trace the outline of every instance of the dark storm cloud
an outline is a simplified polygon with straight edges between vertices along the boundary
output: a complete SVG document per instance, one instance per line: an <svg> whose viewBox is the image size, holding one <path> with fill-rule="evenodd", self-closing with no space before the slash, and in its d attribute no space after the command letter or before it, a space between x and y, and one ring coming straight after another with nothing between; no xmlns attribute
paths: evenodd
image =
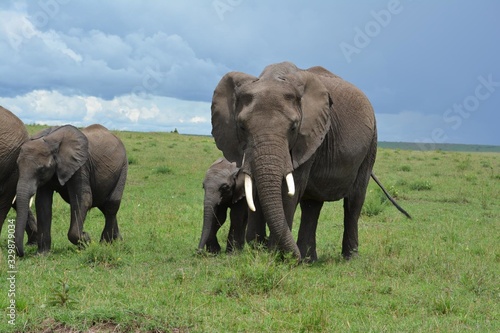
<svg viewBox="0 0 500 333"><path fill-rule="evenodd" d="M65 100L79 110L70 113L75 121L98 120L105 107L93 109L93 98L99 99L100 105L111 105L123 111L121 121L126 126L147 130L152 112L167 113L165 126L188 124L191 131L209 132L209 105L214 86L227 71L236 70L256 75L269 63L289 60L304 68L320 64L359 86L372 101L379 121L379 136L381 140L406 141L443 141L500 144L493 125L499 123L500 89L493 84L489 96L460 114L455 106L474 96L479 77L488 78L494 83L500 81L500 45L496 42L500 24L496 16L500 9L500 4L492 0L485 0L479 4L468 1L442 2L420 2L405 0L385 0L360 2L294 1L197 0L185 1L111 1L40 0L36 1L5 1L0 4L0 103L22 104L30 112L30 104L43 108L39 101L29 101L43 95L46 106ZM196 104L197 115L183 116L194 102L205 103L203 108Z"/></svg>

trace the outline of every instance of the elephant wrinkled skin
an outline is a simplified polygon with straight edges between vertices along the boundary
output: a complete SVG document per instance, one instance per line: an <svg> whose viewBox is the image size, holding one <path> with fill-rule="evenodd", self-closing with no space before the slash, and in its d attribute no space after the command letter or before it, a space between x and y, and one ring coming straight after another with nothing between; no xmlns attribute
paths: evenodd
<svg viewBox="0 0 500 333"><path fill-rule="evenodd" d="M13 203L15 197L18 178L18 171L16 163L21 147L24 142L28 141L29 137L27 130L21 120L8 110L0 106L0 233L6 217ZM28 235L28 244L34 244L36 241L36 235L37 225L30 210L28 213L28 220L26 226L26 231Z"/></svg>
<svg viewBox="0 0 500 333"><path fill-rule="evenodd" d="M377 147L376 123L373 108L365 95L355 86L321 67L314 67L303 70L288 62L268 65L258 77L239 72L230 72L221 79L214 92L212 103L212 133L218 147L229 161L236 163L252 182L257 190L246 196L254 200L256 211L249 214L248 222L247 241L259 237L252 229L265 221L270 229L270 246L285 252L291 252L299 259L316 260L316 225L324 201L344 200L344 231L341 252L346 259L358 253L358 221L375 160ZM302 210L301 222L297 242L293 239L291 231L294 213L299 202ZM295 190L290 189L284 179L294 179Z"/></svg>
<svg viewBox="0 0 500 333"><path fill-rule="evenodd" d="M110 241L121 238L116 217L119 209L127 174L128 162L123 142L101 125L92 125L80 131L71 125L48 128L33 136L30 140L23 144L17 161L19 169L19 179L17 187L17 199L18 211L16 223L15 238L16 248L19 256L24 256L23 241L23 232L30 198L36 193L36 206L38 229L38 252L50 251L51 241L52 203L54 191L58 192L64 200L70 204L71 218L68 239L75 245L87 243L90 239L87 233L83 231L83 226L88 210L92 207L98 207L105 216L105 226L101 236L101 241Z"/></svg>
<svg viewBox="0 0 500 333"><path fill-rule="evenodd" d="M248 213L248 209L244 199L243 180L243 175L237 165L222 158L215 161L207 171L203 182L204 194L204 216L202 233L198 247L198 251L202 251L206 246L206 250L211 253L219 253L221 249L216 236L218 231L227 219L227 210L230 209L230 227L227 240L226 252L231 252L236 249L240 249L243 247Z"/></svg>

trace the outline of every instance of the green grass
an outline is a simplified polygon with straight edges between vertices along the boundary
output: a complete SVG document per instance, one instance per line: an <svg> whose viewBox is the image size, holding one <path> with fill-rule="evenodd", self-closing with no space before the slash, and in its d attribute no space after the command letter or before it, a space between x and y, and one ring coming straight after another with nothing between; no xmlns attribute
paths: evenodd
<svg viewBox="0 0 500 333"><path fill-rule="evenodd" d="M246 248L239 254L211 256L196 254L196 247L201 233L203 192L202 183L205 171L220 154L211 138L164 133L141 133L119 132L129 155L129 177L118 218L123 240L110 245L98 243L104 220L97 209L89 213L84 227L95 241L82 251L66 240L70 207L58 197L54 200L53 245L50 255L38 256L35 248L28 248L26 257L17 261L16 288L17 315L15 327L8 324L7 238L6 226L0 238L0 332L7 332L325 332L496 332L500 330L500 238L500 155L496 153L470 153L379 149L375 172L390 192L413 217L410 221L385 201L374 183L370 183L365 208L359 223L360 254L348 263L340 257L342 230L342 202L325 203L317 230L318 263L298 265L264 250ZM228 222L219 232L219 242L224 245L228 229ZM298 212L294 228L295 236L298 229Z"/></svg>

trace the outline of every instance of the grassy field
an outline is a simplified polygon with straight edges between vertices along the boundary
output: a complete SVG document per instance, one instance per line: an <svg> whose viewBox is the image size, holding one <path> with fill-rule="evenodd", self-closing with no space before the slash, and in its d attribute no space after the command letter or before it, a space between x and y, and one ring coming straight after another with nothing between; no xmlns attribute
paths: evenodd
<svg viewBox="0 0 500 333"><path fill-rule="evenodd" d="M0 332L340 332L499 332L500 325L500 154L379 149L375 171L379 178L414 219L409 220L384 201L379 190L371 183L359 230L360 256L346 263L340 256L342 228L342 202L325 203L318 226L318 262L309 265L280 260L265 250L246 249L237 255L203 256L195 251L201 233L203 192L201 184L206 169L220 154L211 138L165 133L142 133L118 132L127 149L130 167L127 185L118 219L124 241L108 245L93 242L85 250L79 250L68 241L66 235L69 224L69 206L58 197L54 202L53 247L49 255L38 256L35 248L28 248L26 257L18 260L15 278L16 325L9 325L9 284L7 272L7 226L3 228L0 240ZM103 218L98 210L91 210L85 225L86 229L96 241L103 229ZM226 224L219 234L220 243L224 243L228 228Z"/></svg>

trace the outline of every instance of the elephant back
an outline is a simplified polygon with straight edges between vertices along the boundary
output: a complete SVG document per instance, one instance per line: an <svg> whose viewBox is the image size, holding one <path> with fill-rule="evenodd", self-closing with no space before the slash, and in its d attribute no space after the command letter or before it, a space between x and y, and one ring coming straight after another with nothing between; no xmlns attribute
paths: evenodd
<svg viewBox="0 0 500 333"><path fill-rule="evenodd" d="M29 139L29 135L22 121L10 111L0 106L0 174L8 176L15 168L17 157L19 153L21 145Z"/></svg>
<svg viewBox="0 0 500 333"><path fill-rule="evenodd" d="M87 137L89 145L90 167L92 169L90 173L92 188L99 189L99 191L93 191L95 203L103 202L114 189L117 186L125 186L118 184L120 179L124 180L126 176L128 167L128 162L124 145L120 139L103 126L98 124L95 124L82 129L82 133ZM125 177L121 177L124 173Z"/></svg>

